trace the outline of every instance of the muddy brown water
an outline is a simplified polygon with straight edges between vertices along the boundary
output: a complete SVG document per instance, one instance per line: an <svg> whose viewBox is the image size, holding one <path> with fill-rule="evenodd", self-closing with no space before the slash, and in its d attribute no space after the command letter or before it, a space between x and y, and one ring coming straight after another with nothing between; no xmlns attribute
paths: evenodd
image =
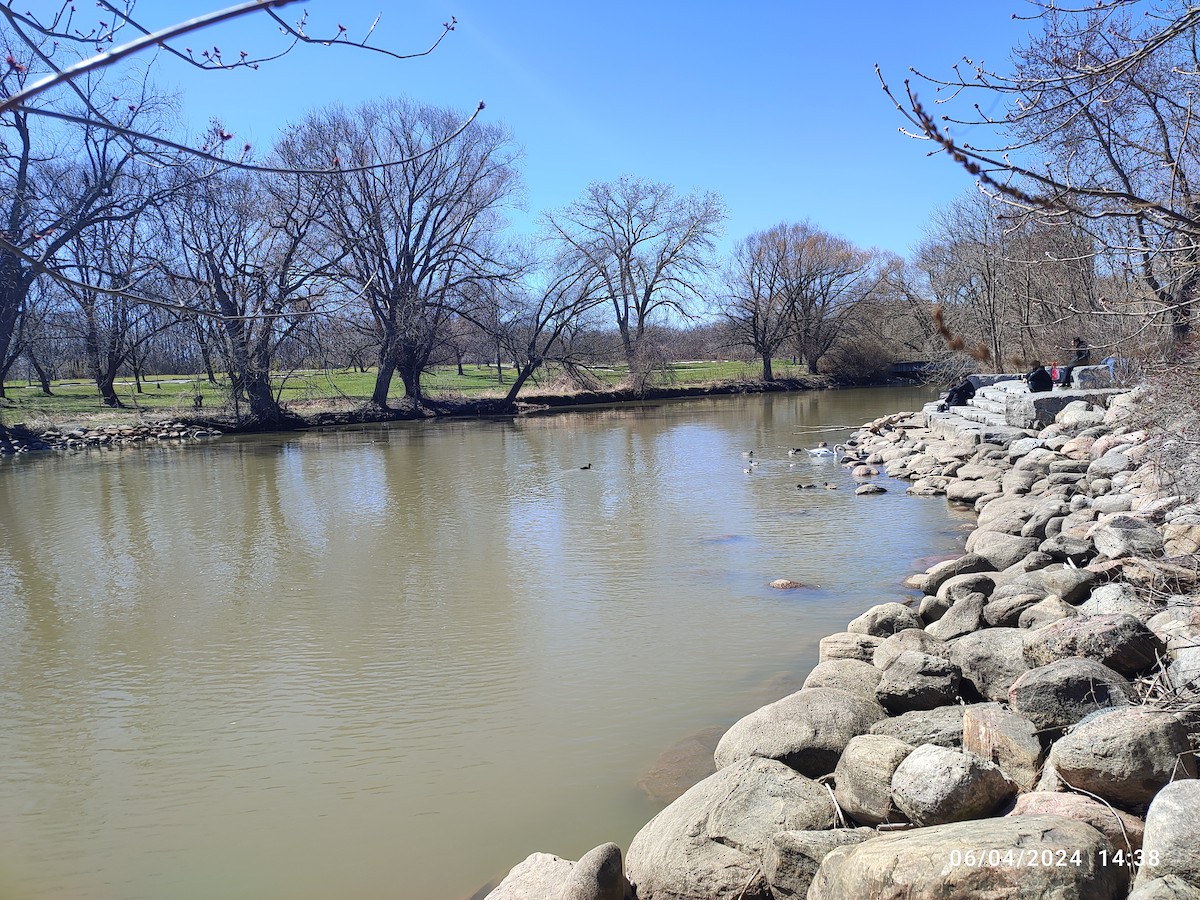
<svg viewBox="0 0 1200 900"><path fill-rule="evenodd" d="M874 389L710 399L564 413L515 421L429 422L343 431L224 439L201 446L21 458L0 464L0 897L99 900L466 898L535 849L575 858L605 840L624 846L660 806L637 786L665 749L789 691L816 660L818 640L873 603L900 598L914 560L961 546L963 516L938 499L906 497L898 481L883 496L855 497L847 470L785 451L848 434L805 430L856 423L927 400L921 389ZM772 591L767 583L782 576L809 587ZM841 490L797 490L797 483L828 481Z"/></svg>

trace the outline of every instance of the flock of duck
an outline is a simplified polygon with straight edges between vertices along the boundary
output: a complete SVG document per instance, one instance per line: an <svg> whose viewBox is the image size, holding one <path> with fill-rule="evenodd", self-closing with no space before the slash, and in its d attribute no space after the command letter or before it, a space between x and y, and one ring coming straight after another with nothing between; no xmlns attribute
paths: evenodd
<svg viewBox="0 0 1200 900"><path fill-rule="evenodd" d="M820 441L815 448L792 448L788 450L788 457L800 456L806 454L813 461L838 458L839 453L851 452L855 449L853 440L847 444L835 444L832 448L824 441ZM754 450L748 450L741 455L749 461L743 470L746 475L753 474L760 463L754 457ZM802 482L796 485L797 489L804 489L815 488L818 484ZM822 486L828 490L837 490L839 485L829 482L824 482ZM789 468L795 465L790 463Z"/></svg>

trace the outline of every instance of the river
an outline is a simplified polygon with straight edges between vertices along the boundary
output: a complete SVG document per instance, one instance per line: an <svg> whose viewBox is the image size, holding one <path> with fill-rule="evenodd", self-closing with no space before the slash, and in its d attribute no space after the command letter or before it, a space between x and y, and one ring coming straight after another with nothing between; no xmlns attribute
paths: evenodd
<svg viewBox="0 0 1200 900"><path fill-rule="evenodd" d="M0 464L0 899L9 900L464 899L536 849L572 858L609 839L624 846L658 808L636 782L665 748L703 728L726 723L793 689L817 658L817 641L869 605L907 595L899 582L925 557L958 549L966 516L937 499L907 497L898 481L883 496L857 497L845 468L785 451L850 433L810 431L918 406L931 395L922 389L875 389L719 398L571 412L501 421L437 421L308 433L219 439L206 444L17 459ZM777 577L808 585L790 592L767 587ZM797 490L797 483L829 481L840 490Z"/></svg>

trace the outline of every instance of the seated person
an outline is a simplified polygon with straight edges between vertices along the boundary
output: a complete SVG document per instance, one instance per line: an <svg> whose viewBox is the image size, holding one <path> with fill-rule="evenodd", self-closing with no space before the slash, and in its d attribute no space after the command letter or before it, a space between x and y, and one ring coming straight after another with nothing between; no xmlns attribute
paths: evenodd
<svg viewBox="0 0 1200 900"><path fill-rule="evenodd" d="M1072 374L1075 367L1090 365L1090 347L1081 337L1074 337L1072 344L1072 355L1070 363L1066 366L1060 368L1058 384L1069 387L1072 385Z"/></svg>
<svg viewBox="0 0 1200 900"><path fill-rule="evenodd" d="M974 385L969 378L964 377L961 382L956 385L951 386L945 398L945 403L946 407L964 406L968 405L968 401L975 396L976 390Z"/></svg>
<svg viewBox="0 0 1200 900"><path fill-rule="evenodd" d="M1049 372L1046 370L1041 362L1035 360L1033 364L1033 369L1025 376L1030 392L1047 392L1053 390L1053 380Z"/></svg>

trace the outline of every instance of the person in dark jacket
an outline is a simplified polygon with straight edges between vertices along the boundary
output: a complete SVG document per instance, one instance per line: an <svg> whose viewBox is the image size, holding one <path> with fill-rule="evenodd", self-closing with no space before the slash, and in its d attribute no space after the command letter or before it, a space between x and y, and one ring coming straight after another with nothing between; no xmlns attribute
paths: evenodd
<svg viewBox="0 0 1200 900"><path fill-rule="evenodd" d="M1069 387L1072 383L1072 374L1075 367L1090 365L1090 346L1080 337L1076 336L1072 343L1072 355L1069 365L1060 368L1058 384Z"/></svg>
<svg viewBox="0 0 1200 900"><path fill-rule="evenodd" d="M1030 392L1047 392L1053 390L1053 380L1051 375L1044 367L1040 361L1034 361L1032 370L1025 376Z"/></svg>
<svg viewBox="0 0 1200 900"><path fill-rule="evenodd" d="M964 377L961 382L956 385L951 386L946 396L945 403L946 407L964 406L968 405L968 401L975 396L976 390L974 385L969 378Z"/></svg>

